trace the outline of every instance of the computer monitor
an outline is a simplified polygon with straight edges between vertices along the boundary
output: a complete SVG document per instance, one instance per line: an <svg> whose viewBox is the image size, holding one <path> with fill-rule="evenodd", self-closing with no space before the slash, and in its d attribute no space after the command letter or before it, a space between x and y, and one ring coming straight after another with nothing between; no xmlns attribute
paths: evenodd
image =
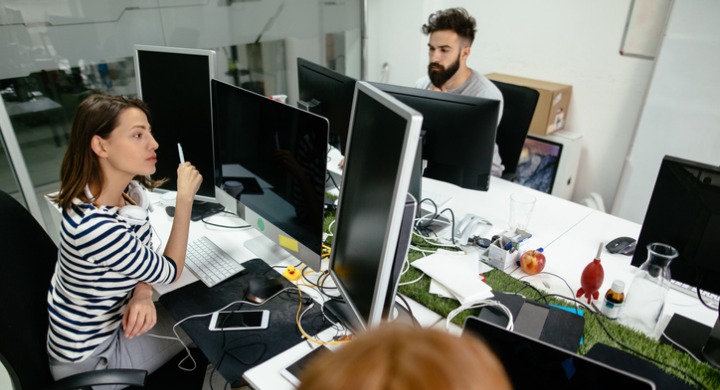
<svg viewBox="0 0 720 390"><path fill-rule="evenodd" d="M514 389L525 389L548 388L556 389L589 388L608 389L613 388L654 389L655 385L651 381L574 353L537 339L504 328L475 317L467 317L462 333L481 338L498 358L505 369Z"/></svg>
<svg viewBox="0 0 720 390"><path fill-rule="evenodd" d="M298 57L297 61L299 92L300 97L298 103L298 107L328 118L330 125L330 144L336 147L344 154L347 138L356 80L350 77L307 60Z"/></svg>
<svg viewBox="0 0 720 390"><path fill-rule="evenodd" d="M379 89L387 93L421 113L423 117L423 124L422 128L425 132L421 157L428 162L422 176L452 183L470 189L487 191L489 186L500 105L500 101L477 97L457 95L435 91L377 83L372 84Z"/></svg>
<svg viewBox="0 0 720 390"><path fill-rule="evenodd" d="M397 281L390 280L396 257L404 258L407 253L397 253L404 218L406 214L406 200L423 117L416 111L365 82L357 82L356 87L348 144L336 218L329 272L346 304L330 301L324 305L333 313L339 316L345 324L357 331L376 326L388 315L386 300L388 293L396 288Z"/></svg>
<svg viewBox="0 0 720 390"><path fill-rule="evenodd" d="M680 253L670 264L670 272L672 279L715 294L720 294L720 258L717 254L717 239L720 235L720 167L713 166L666 155L662 161L648 207L631 264L637 267L645 261L647 256L647 244L655 242L663 243L673 247ZM709 341L715 352L711 358L705 352L706 358L717 367L720 367L720 321L718 321Z"/></svg>
<svg viewBox="0 0 720 390"><path fill-rule="evenodd" d="M563 145L553 141L527 137L524 143L523 151L521 153L520 160L517 166L515 182L524 186L532 188L545 193L552 193L558 171L559 164L563 149Z"/></svg>
<svg viewBox="0 0 720 390"><path fill-rule="evenodd" d="M321 271L324 207L324 191L328 129L327 119L230 84L212 79L213 107L213 121L215 134L216 168L216 185L237 198L239 202L238 214L265 235L245 242L246 247L272 265L278 255L264 251L268 238L314 270Z"/></svg>
<svg viewBox="0 0 720 390"><path fill-rule="evenodd" d="M214 171L214 159L210 80L215 76L216 68L215 51L209 50L138 45L134 45L134 56L138 96L147 103L150 109L150 122L154 136L160 146L156 153L158 157L154 177L169 179L159 188L173 191L177 190L177 168L180 161L177 144L181 143L184 153L185 159L193 164L203 177L203 181L195 197L196 201L216 202Z"/></svg>

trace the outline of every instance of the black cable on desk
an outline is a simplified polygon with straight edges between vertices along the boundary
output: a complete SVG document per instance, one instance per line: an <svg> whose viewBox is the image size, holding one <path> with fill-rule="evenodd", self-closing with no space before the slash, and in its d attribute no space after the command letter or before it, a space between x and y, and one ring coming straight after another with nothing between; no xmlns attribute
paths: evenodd
<svg viewBox="0 0 720 390"><path fill-rule="evenodd" d="M340 188L338 185L330 172L327 172L328 179L332 182L335 188L336 188L339 192ZM326 181L327 183L327 178Z"/></svg>
<svg viewBox="0 0 720 390"><path fill-rule="evenodd" d="M410 316L415 327L421 327L420 323L418 321L414 315L411 307L408 301L400 294L396 294L396 297L400 298L401 300L404 304Z"/></svg>
<svg viewBox="0 0 720 390"><path fill-rule="evenodd" d="M574 296L575 292L574 291L566 280L562 277L556 274L544 271L537 274L538 275L542 274L546 274L557 278L564 282L564 283L568 288L570 292L570 296ZM518 279L519 281L523 281L523 279L530 276L535 276L533 275L526 275L519 278ZM579 302L574 298L572 298L572 301L576 303L576 314L577 312L577 305ZM540 292L540 290L533 287L542 297L545 293ZM524 281L524 282L529 284L528 282Z"/></svg>
<svg viewBox="0 0 720 390"><path fill-rule="evenodd" d="M696 291L697 296L702 305L711 310L716 311L720 311L720 304L719 307L714 307L705 302L703 298L701 293L701 289L699 287L695 287ZM695 286L701 286L702 280L702 276L698 271L697 273Z"/></svg>
<svg viewBox="0 0 720 390"><path fill-rule="evenodd" d="M543 299L546 304L549 304L544 292L543 292L534 286L530 283L526 281L521 282L525 285L524 286L513 293L515 295L523 295L519 293L525 290L523 289L529 288L535 291L540 297L540 299Z"/></svg>
<svg viewBox="0 0 720 390"><path fill-rule="evenodd" d="M421 234L427 237L425 233L427 229L432 223L434 221L444 213L444 212L449 211L451 215L451 240L453 245L457 245L454 237L455 227L455 218L453 210L449 208L446 208L438 212L438 208L436 203L430 198L426 198L421 200L418 204L418 210L422 203L428 201L433 205L435 210L432 217L428 219L421 217L416 221L415 225L415 229Z"/></svg>

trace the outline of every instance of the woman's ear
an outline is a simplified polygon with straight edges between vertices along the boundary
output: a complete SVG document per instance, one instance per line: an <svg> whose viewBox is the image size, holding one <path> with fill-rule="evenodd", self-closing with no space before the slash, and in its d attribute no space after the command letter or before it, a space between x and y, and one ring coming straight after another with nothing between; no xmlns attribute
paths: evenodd
<svg viewBox="0 0 720 390"><path fill-rule="evenodd" d="M97 135L94 135L91 140L91 148L96 155L101 158L106 158L108 154L105 147L105 140L101 137Z"/></svg>

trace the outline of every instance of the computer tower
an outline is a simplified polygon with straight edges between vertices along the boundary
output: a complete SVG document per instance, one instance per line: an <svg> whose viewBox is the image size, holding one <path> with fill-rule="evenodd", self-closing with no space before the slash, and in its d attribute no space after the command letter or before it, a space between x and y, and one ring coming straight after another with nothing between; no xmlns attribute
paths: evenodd
<svg viewBox="0 0 720 390"><path fill-rule="evenodd" d="M516 183L569 200L572 198L581 151L582 135L573 131L561 130L548 135L528 134L524 146L517 169Z"/></svg>

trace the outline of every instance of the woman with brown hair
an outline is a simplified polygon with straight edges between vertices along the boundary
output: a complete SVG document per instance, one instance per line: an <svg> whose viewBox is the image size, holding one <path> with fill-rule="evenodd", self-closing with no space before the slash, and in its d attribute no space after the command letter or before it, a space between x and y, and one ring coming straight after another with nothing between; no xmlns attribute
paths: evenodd
<svg viewBox="0 0 720 390"><path fill-rule="evenodd" d="M61 189L54 199L61 208L60 247L56 267L48 292L49 331L47 343L51 370L56 380L75 373L108 368L140 368L152 372L182 349L178 342L145 336L151 328L170 335L173 322L164 310L157 309L152 299L152 284L170 284L180 277L184 266L193 198L203 178L189 162L178 166L176 209L172 229L163 254L154 252L148 213L150 202L144 188L154 188L157 183L149 178L155 171L157 143L151 132L148 107L139 99L101 95L91 95L81 102L76 112L67 149L61 167Z"/></svg>

